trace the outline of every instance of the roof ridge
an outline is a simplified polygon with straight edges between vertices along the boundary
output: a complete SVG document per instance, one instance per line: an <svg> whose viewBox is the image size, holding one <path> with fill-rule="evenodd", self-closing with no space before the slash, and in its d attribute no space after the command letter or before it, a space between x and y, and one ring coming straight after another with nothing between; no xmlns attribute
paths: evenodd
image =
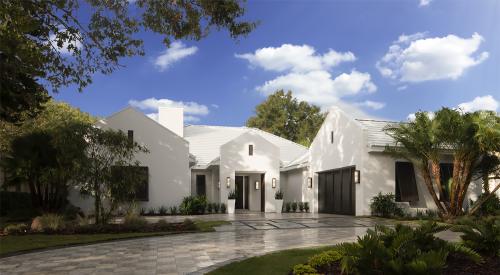
<svg viewBox="0 0 500 275"><path fill-rule="evenodd" d="M366 119L354 118L355 120L360 121L366 121L381 122L397 123L401 123L401 121L397 121L385 120L369 119Z"/></svg>
<svg viewBox="0 0 500 275"><path fill-rule="evenodd" d="M270 133L261 129L252 127L242 126L247 129L254 130L266 133L267 134L269 134L279 138L280 139L284 140L290 143L292 143L296 145L298 145L308 150L309 148L303 145L287 139L279 136L272 133Z"/></svg>

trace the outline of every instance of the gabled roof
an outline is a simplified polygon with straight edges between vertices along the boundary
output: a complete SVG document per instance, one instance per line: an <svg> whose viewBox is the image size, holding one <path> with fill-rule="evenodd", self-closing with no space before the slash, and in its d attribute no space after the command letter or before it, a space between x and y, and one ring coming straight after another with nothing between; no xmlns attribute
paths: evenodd
<svg viewBox="0 0 500 275"><path fill-rule="evenodd" d="M388 145L394 144L395 140L391 137L383 130L386 126L399 123L394 121L373 120L367 119L356 119L361 125L366 134L367 138L367 146L375 146L384 147Z"/></svg>
<svg viewBox="0 0 500 275"><path fill-rule="evenodd" d="M301 145L261 130L256 128L242 127L215 126L199 125L189 125L184 127L184 137L190 144L190 153L196 157L197 165L200 166L206 166L211 163L216 163L220 153L220 146L232 140L246 132L252 131L258 134L268 141L279 147L280 151L280 159L285 165L295 159L299 156L307 152L307 148Z"/></svg>

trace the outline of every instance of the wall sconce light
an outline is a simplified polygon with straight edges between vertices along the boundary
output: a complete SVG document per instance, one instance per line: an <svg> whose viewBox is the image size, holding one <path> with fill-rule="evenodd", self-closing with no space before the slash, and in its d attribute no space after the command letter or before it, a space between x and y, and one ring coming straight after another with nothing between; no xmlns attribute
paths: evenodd
<svg viewBox="0 0 500 275"><path fill-rule="evenodd" d="M312 188L312 184L313 180L312 177L308 177L307 180L308 184L308 188Z"/></svg>
<svg viewBox="0 0 500 275"><path fill-rule="evenodd" d="M354 173L354 182L358 184L360 183L360 170L355 170Z"/></svg>
<svg viewBox="0 0 500 275"><path fill-rule="evenodd" d="M272 178L272 188L276 188L276 178Z"/></svg>
<svg viewBox="0 0 500 275"><path fill-rule="evenodd" d="M221 185L219 180L218 182L218 189L220 190Z"/></svg>
<svg viewBox="0 0 500 275"><path fill-rule="evenodd" d="M228 177L226 179L226 184L227 188L230 188L231 183L231 179L232 178Z"/></svg>
<svg viewBox="0 0 500 275"><path fill-rule="evenodd" d="M260 185L259 181L255 181L255 189L258 190L259 190L259 185Z"/></svg>

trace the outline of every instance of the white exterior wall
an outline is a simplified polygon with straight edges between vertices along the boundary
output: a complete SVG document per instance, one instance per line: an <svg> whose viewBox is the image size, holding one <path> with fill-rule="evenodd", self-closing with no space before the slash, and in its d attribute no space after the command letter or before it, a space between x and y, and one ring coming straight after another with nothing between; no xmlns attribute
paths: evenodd
<svg viewBox="0 0 500 275"><path fill-rule="evenodd" d="M311 207L314 201L314 188L308 188L307 183L307 179L310 174L308 168L300 168L281 173L282 182L281 187L284 194L284 202L291 202L295 201L300 202L308 202Z"/></svg>
<svg viewBox="0 0 500 275"><path fill-rule="evenodd" d="M332 108L325 119L310 147L310 174L313 175L313 201L311 208L313 212L318 212L318 172L355 165L358 170L362 167L363 158L366 154L366 149L361 125L355 120L351 118L341 110L337 108ZM356 186L356 215L363 215L360 210L363 209L363 190L358 183ZM334 131L334 143L332 144L330 139L331 131Z"/></svg>
<svg viewBox="0 0 500 275"><path fill-rule="evenodd" d="M142 166L148 166L149 172L149 201L145 202L139 202L139 207L146 208L153 207L157 208L161 206L178 206L184 197L190 195L191 191L190 183L189 154L188 142L182 138L157 123L143 114L131 108L128 108L107 118L101 125L104 128L110 128L124 131L126 135L128 130L134 130L134 140L140 144L145 145L150 152L147 154L142 153L137 155L136 158L140 162ZM91 211L92 203L87 200L83 199L73 191L70 195L70 201L84 210Z"/></svg>
<svg viewBox="0 0 500 275"><path fill-rule="evenodd" d="M221 181L220 198L221 202L227 203L227 196L230 190L235 190L235 177L236 173L241 174L256 174L265 173L265 199L266 197L265 208L265 212L274 212L274 195L276 189L272 189L271 179L276 177L278 189L280 185L280 175L279 171L280 159L280 151L278 147L260 136L259 134L250 131L243 134L229 142L221 146L220 151L220 177ZM250 186L251 193L250 194L250 205L252 209L260 210L260 190L255 190L254 183L256 179L252 180L253 186ZM251 143L254 147L253 152L253 156L249 156L248 147ZM231 183L230 188L226 188L226 178L231 177ZM259 196L251 195L257 191ZM257 201L257 207L254 206Z"/></svg>
<svg viewBox="0 0 500 275"><path fill-rule="evenodd" d="M206 197L209 202L219 202L218 176L218 172L217 166L213 168L205 169L201 170L197 169L193 169L191 172L191 195L197 195L196 184L196 175L205 175L206 185Z"/></svg>

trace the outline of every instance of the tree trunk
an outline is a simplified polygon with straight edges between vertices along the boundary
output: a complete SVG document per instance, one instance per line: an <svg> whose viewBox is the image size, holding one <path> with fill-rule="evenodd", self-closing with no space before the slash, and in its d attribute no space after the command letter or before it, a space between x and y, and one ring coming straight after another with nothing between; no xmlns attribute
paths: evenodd
<svg viewBox="0 0 500 275"><path fill-rule="evenodd" d="M100 223L100 196L99 187L96 180L95 182L94 180L94 185L95 199L94 203L95 211L95 223L96 225Z"/></svg>
<svg viewBox="0 0 500 275"><path fill-rule="evenodd" d="M441 205L441 200L445 199L444 198L444 191L443 186L441 180L441 173L440 168L439 161L431 161L431 173L435 183L438 188L440 205ZM447 212L449 212L449 206L445 204L445 209L446 207Z"/></svg>
<svg viewBox="0 0 500 275"><path fill-rule="evenodd" d="M426 184L427 188L433 199L439 211L439 215L442 217L447 215L447 211L446 210L442 205L438 198L433 186L432 179L428 169L428 164L423 164L425 165L421 165L421 172L423 176L425 184Z"/></svg>
<svg viewBox="0 0 500 275"><path fill-rule="evenodd" d="M484 173L482 176L483 186L484 191L482 191L486 194L489 194L490 193L489 188L490 187L489 184L489 179L490 179L488 174Z"/></svg>
<svg viewBox="0 0 500 275"><path fill-rule="evenodd" d="M481 200L476 202L473 207L469 212L468 215L473 215L481 206L484 203L489 199L494 196L494 195L500 188L500 184L499 184L491 191L493 192L488 193L487 196L483 197Z"/></svg>
<svg viewBox="0 0 500 275"><path fill-rule="evenodd" d="M461 184L460 185L460 189L457 203L455 211L455 215L461 215L462 213L462 209L463 203L467 194L467 191L471 181L472 175L472 170L471 172L472 165L472 161L468 159L466 163L465 163L461 178L462 180Z"/></svg>

